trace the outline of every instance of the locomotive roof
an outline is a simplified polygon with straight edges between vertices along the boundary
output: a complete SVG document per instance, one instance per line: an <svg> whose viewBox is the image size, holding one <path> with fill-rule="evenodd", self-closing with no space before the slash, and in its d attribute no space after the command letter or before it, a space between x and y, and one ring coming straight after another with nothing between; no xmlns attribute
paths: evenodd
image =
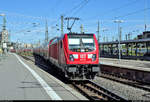
<svg viewBox="0 0 150 102"><path fill-rule="evenodd" d="M93 33L67 33L67 35L83 35L88 36L89 35L93 35Z"/></svg>
<svg viewBox="0 0 150 102"><path fill-rule="evenodd" d="M66 35L70 36L81 37L81 36L86 37L93 36L95 34L89 33L90 34L85 33L87 34L81 33L83 34L75 33L69 33Z"/></svg>
<svg viewBox="0 0 150 102"><path fill-rule="evenodd" d="M78 37L84 36L85 37L93 36L95 34L89 33L65 33L69 36L73 36ZM59 40L63 38L65 34L64 34L59 37L55 37L50 40L50 41L55 39Z"/></svg>

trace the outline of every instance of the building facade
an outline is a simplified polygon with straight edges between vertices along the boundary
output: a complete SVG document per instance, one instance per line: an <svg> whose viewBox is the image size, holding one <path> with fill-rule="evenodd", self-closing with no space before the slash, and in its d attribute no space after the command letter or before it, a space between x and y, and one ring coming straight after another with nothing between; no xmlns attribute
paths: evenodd
<svg viewBox="0 0 150 102"><path fill-rule="evenodd" d="M138 34L138 39L143 39L150 38L150 31L147 31L143 32L143 34L139 35Z"/></svg>

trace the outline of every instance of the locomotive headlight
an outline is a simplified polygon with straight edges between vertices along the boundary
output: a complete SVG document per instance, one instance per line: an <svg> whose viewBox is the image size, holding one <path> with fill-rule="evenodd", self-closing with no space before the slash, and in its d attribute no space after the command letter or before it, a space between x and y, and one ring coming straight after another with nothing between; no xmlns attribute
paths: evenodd
<svg viewBox="0 0 150 102"><path fill-rule="evenodd" d="M96 54L93 54L92 57L92 61L95 61L96 59Z"/></svg>
<svg viewBox="0 0 150 102"><path fill-rule="evenodd" d="M70 61L74 61L74 58L72 54L70 54L69 57Z"/></svg>
<svg viewBox="0 0 150 102"><path fill-rule="evenodd" d="M92 58L92 55L94 54L88 54L88 58Z"/></svg>
<svg viewBox="0 0 150 102"><path fill-rule="evenodd" d="M73 58L76 59L78 59L78 54L73 54Z"/></svg>

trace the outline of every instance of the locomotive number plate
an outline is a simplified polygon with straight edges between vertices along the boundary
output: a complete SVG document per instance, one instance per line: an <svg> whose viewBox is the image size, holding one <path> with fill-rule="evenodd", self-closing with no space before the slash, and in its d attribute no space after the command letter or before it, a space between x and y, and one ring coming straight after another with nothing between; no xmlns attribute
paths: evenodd
<svg viewBox="0 0 150 102"><path fill-rule="evenodd" d="M86 59L86 54L81 54L80 57L80 61L85 61Z"/></svg>

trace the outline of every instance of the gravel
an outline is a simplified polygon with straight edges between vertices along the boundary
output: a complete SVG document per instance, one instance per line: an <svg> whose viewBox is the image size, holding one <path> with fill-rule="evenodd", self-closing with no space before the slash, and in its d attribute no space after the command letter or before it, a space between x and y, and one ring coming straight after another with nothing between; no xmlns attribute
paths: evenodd
<svg viewBox="0 0 150 102"><path fill-rule="evenodd" d="M96 77L93 81L97 83L99 85L105 87L105 88L111 90L109 91L113 92L118 95L123 97L128 100L150 100L150 92L142 90L142 89L132 87L132 86L122 84L117 82L111 81L111 80L99 77Z"/></svg>

